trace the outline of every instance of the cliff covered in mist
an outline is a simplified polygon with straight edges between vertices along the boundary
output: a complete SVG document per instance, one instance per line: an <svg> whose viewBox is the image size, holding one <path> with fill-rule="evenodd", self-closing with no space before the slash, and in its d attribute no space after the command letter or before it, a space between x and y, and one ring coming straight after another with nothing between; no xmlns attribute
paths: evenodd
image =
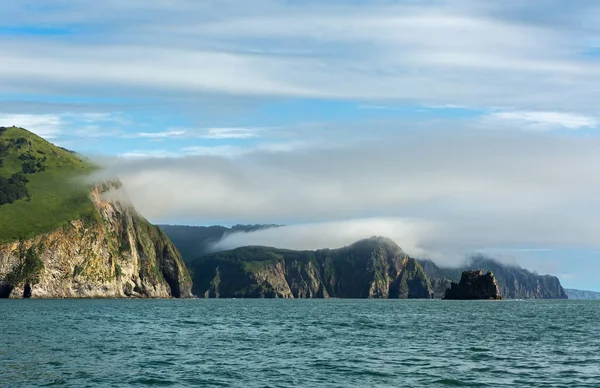
<svg viewBox="0 0 600 388"><path fill-rule="evenodd" d="M558 278L550 275L539 275L523 268L516 266L502 264L492 259L481 256L477 256L470 259L466 264L456 268L441 268L429 260L419 260L430 280L437 299L443 297L451 282L458 282L463 271L474 269L493 272L501 295L506 299L567 299L567 295Z"/></svg>
<svg viewBox="0 0 600 388"><path fill-rule="evenodd" d="M139 215L131 205L110 194L120 189L120 183L116 182L90 186L89 175L98 169L83 157L54 145L26 130L15 127L0 127L0 297L67 298L92 297L191 297L191 277L178 251L163 232Z"/></svg>
<svg viewBox="0 0 600 388"><path fill-rule="evenodd" d="M190 264L194 280L194 294L201 297L218 298L236 297L241 298L327 298L331 297L346 298L430 298L433 292L426 275L418 262L404 253L392 240L379 237L372 237L340 249L328 249L313 251L298 251L261 247L245 247L200 257Z"/></svg>

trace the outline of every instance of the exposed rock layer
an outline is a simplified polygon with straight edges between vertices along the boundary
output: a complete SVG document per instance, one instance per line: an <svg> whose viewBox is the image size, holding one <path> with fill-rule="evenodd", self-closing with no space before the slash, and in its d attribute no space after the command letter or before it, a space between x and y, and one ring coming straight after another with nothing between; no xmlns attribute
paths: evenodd
<svg viewBox="0 0 600 388"><path fill-rule="evenodd" d="M564 289L567 294L569 299L580 300L600 300L600 292L589 291L585 290L568 289Z"/></svg>
<svg viewBox="0 0 600 388"><path fill-rule="evenodd" d="M342 249L310 251L293 251L262 247L246 247L201 257L191 263L194 280L194 293L198 296L222 298L229 297L317 298L337 297L342 298L431 298L432 290L426 275L418 262L404 253L392 240L378 237L362 240Z"/></svg>
<svg viewBox="0 0 600 388"><path fill-rule="evenodd" d="M429 260L419 260L429 278L436 298L442 298L446 290L450 285L451 282L458 282L463 271L474 269L481 269L485 272L492 271L498 284L499 290L505 299L567 299L567 294L561 285L560 281L557 277L549 275L540 275L514 265L504 265L494 260L481 256L477 256L472 258L466 265L456 268L441 268Z"/></svg>
<svg viewBox="0 0 600 388"><path fill-rule="evenodd" d="M96 219L76 220L50 233L43 234L31 239L0 245L0 297L64 298L99 297L191 297L191 277L177 250L160 229L152 225L138 214L131 206L109 198L104 195L120 185L114 183L100 185L94 188L90 197L96 209Z"/></svg>
<svg viewBox="0 0 600 388"><path fill-rule="evenodd" d="M447 289L445 293L444 299L467 300L492 299L498 300L502 299L494 274L489 270L485 275L482 270L471 270L463 272L459 283L452 282L450 288Z"/></svg>

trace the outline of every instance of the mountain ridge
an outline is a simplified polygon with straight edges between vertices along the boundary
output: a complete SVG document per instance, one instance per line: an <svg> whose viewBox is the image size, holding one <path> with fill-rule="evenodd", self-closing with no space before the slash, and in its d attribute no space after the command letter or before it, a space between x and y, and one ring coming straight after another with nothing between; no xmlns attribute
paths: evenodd
<svg viewBox="0 0 600 388"><path fill-rule="evenodd" d="M238 248L200 257L190 263L190 267L194 281L194 293L201 297L243 297L306 298L431 298L432 289L423 270L418 262L404 253L395 243L388 239L373 236L339 249L325 249L314 251L298 251L256 246Z"/></svg>
<svg viewBox="0 0 600 388"><path fill-rule="evenodd" d="M359 274L347 275L348 270L366 272L372 275L371 281L379 292L353 294L357 297L390 297L390 292L382 292L379 280L394 278L388 273L389 262L380 260L381 255L376 252L384 252L397 258L392 262L397 263L409 258L416 276L424 281L419 293L401 293L406 297L412 296L442 298L452 282L458 282L463 271L474 269L493 272L496 276L501 294L507 299L566 299L567 295L562 287L558 278L550 275L538 275L517 266L505 266L490 258L476 257L469 265L453 268L438 267L432 260L410 258L393 240L382 237L370 237L338 249L322 249L314 251L307 250L301 251L258 246L247 246L203 256L193 260L190 264L195 284L194 293L199 296L216 297L263 297L287 295L270 292L249 295L239 290L252 284L266 288L262 291L272 288L270 277L280 285L289 284L289 267L295 266L312 279L318 289L322 283L326 292L315 292L314 286L311 292L290 292L295 297L340 297L336 292L332 292L323 278L322 274L324 263L333 251L339 262L346 262L346 276L357 278ZM361 257L364 261L376 257L371 266L357 266L351 259ZM297 256L303 256L313 260L311 272L305 270L306 262L299 262ZM229 288L224 292L218 292L214 285L226 282ZM232 290L239 279L244 286L237 290ZM271 268L271 274L266 276L267 268ZM363 284L359 280L358 289ZM221 267L228 268L224 273ZM336 273L343 272L341 267Z"/></svg>

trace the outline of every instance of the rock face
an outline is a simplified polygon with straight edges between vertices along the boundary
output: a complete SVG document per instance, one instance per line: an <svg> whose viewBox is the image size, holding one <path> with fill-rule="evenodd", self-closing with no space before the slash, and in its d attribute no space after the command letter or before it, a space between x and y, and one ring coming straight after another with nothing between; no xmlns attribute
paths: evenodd
<svg viewBox="0 0 600 388"><path fill-rule="evenodd" d="M497 283L493 273L489 270L485 275L482 270L463 271L459 284L452 282L450 288L447 289L445 293L444 299L468 300L489 299L501 300L502 296L499 291Z"/></svg>
<svg viewBox="0 0 600 388"><path fill-rule="evenodd" d="M160 229L152 225L137 213L133 207L107 197L107 193L120 188L118 183L96 185L90 196L96 210L96 218L75 220L51 232L29 239L0 245L0 297L67 298L124 297L191 297L191 277L177 250Z"/></svg>
<svg viewBox="0 0 600 388"><path fill-rule="evenodd" d="M441 268L429 260L419 260L430 280L436 298L442 298L451 282L458 282L463 271L469 270L475 268L483 269L484 272L489 271L493 272L497 282L501 294L507 299L567 299L567 294L561 285L560 281L557 277L549 275L539 275L530 271L514 265L506 265L489 258L482 256L474 256L466 265L456 268Z"/></svg>
<svg viewBox="0 0 600 388"><path fill-rule="evenodd" d="M431 298L432 292L427 276L418 262L404 253L392 240L380 237L372 237L340 249L311 251L295 251L261 247L245 247L201 257L191 263L194 282L194 293L198 296L213 298L225 298L229 297L248 298L327 298L331 297L346 298Z"/></svg>
<svg viewBox="0 0 600 388"><path fill-rule="evenodd" d="M568 289L564 289L567 294L569 299L580 300L600 300L600 292L589 291L585 290Z"/></svg>

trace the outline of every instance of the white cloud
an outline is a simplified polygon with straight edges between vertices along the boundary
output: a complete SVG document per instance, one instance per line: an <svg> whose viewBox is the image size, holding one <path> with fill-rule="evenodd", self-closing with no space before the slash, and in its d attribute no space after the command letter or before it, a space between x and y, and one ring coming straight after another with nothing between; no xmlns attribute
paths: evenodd
<svg viewBox="0 0 600 388"><path fill-rule="evenodd" d="M118 114L114 113L82 113L63 112L52 114L13 114L9 113L5 114L0 113L0 125L9 126L13 125L24 128L46 139L57 141L56 139L68 136L87 137L94 138L112 136L117 136L121 134L121 130L111 127L117 125L121 125L127 122Z"/></svg>
<svg viewBox="0 0 600 388"><path fill-rule="evenodd" d="M594 215L600 210L600 140L593 138L553 136L547 133L504 131L420 131L404 132L377 140L336 148L300 148L276 152L258 147L242 152L238 149L190 149L186 152L203 155L172 158L170 153L163 153L164 158L125 159L110 166L105 174L115 174L121 178L137 208L156 223L169 218L191 223L222 222L226 223L257 222L292 224L329 222L333 220L353 220L368 217L411 220L429 228L412 228L410 238L402 239L401 233L395 233L400 245L415 247L430 254L457 254L485 248L508 249L514 248L597 247L600 223ZM340 232L336 226L331 233L331 245L343 240L332 238Z"/></svg>
<svg viewBox="0 0 600 388"><path fill-rule="evenodd" d="M206 129L205 134L200 136L205 138L212 139L243 139L259 137L258 133L261 130L257 128L245 128L239 127L237 128L210 128Z"/></svg>
<svg viewBox="0 0 600 388"><path fill-rule="evenodd" d="M173 152L165 150L135 150L126 152L119 155L119 157L127 159L137 159L158 158L176 158L181 156L180 154Z"/></svg>
<svg viewBox="0 0 600 388"><path fill-rule="evenodd" d="M419 220L392 218L368 218L361 219L304 224L261 230L257 232L245 233L235 233L227 235L212 247L216 250L225 250L250 245L261 245L287 249L314 250L324 248L339 248L350 244L360 239L376 235L389 237L397 242L408 253L414 256L427 255L418 245L419 238L435 226Z"/></svg>
<svg viewBox="0 0 600 388"><path fill-rule="evenodd" d="M600 68L597 57L580 55L595 46L596 28L581 28L581 20L595 14L588 3L563 5L553 2L547 4L498 1L453 3L439 2L392 4L388 2L344 3L258 1L249 6L240 0L226 3L175 1L168 4L156 0L126 5L111 2L88 10L75 3L68 3L58 12L35 13L18 5L6 6L12 23L39 23L45 25L78 24L107 27L92 46L65 39L15 38L0 45L3 52L9 53L0 64L0 91L7 93L25 89L45 93L62 93L66 85L105 94L147 96L150 92L157 96L204 96L211 93L237 94L243 96L280 96L354 99L374 105L392 100L425 105L456 105L484 108L503 106L519 111L567 111L582 114L596 110L595 102L600 98ZM131 23L131 14L143 16L144 23Z"/></svg>
<svg viewBox="0 0 600 388"><path fill-rule="evenodd" d="M0 125L5 126L15 126L28 129L39 136L48 139L54 139L61 131L65 123L64 119L61 115L49 114L0 114Z"/></svg>
<svg viewBox="0 0 600 388"><path fill-rule="evenodd" d="M135 137L161 139L166 138L187 138L210 139L216 140L231 139L246 139L260 137L259 133L267 129L265 128L226 127L220 128L202 128L198 129L182 128L175 128L159 132L139 132L135 134L125 135L125 137Z"/></svg>
<svg viewBox="0 0 600 388"><path fill-rule="evenodd" d="M574 129L593 128L597 127L600 123L596 118L589 116L571 113L534 111L530 112L526 111L510 111L506 112L497 112L491 113L484 117L485 120L501 122L518 127L516 128L546 130L559 128Z"/></svg>
<svg viewBox="0 0 600 388"><path fill-rule="evenodd" d="M188 132L184 130L167 130L169 131L157 132L140 132L133 136L135 137L150 138L161 139L159 138L179 137L184 135Z"/></svg>

